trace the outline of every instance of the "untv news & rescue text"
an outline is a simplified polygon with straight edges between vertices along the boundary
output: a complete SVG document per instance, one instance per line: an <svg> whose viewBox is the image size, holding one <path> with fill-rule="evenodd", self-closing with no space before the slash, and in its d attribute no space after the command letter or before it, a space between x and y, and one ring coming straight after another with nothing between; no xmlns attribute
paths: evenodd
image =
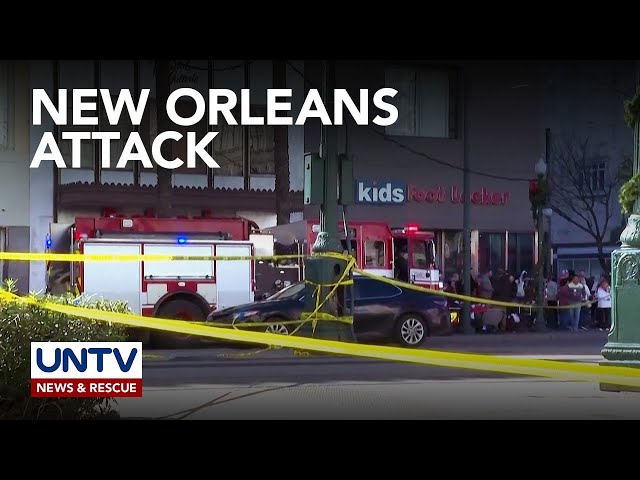
<svg viewBox="0 0 640 480"><path fill-rule="evenodd" d="M31 342L31 397L142 397L142 343L138 342Z"/></svg>

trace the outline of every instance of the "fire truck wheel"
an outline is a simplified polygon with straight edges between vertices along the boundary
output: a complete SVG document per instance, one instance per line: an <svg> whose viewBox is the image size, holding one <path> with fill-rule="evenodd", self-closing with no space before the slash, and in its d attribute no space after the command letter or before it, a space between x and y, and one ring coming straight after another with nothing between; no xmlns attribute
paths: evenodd
<svg viewBox="0 0 640 480"><path fill-rule="evenodd" d="M426 322L421 315L415 314L408 314L401 317L396 324L396 337L403 347L418 347L425 341L428 335L428 327Z"/></svg>
<svg viewBox="0 0 640 480"><path fill-rule="evenodd" d="M200 307L194 302L184 299L177 298L177 299L170 300L159 308L155 316L159 318L201 322L205 320L206 316ZM153 345L162 348L185 348L197 343L197 339L190 335L171 334L163 333L154 333Z"/></svg>

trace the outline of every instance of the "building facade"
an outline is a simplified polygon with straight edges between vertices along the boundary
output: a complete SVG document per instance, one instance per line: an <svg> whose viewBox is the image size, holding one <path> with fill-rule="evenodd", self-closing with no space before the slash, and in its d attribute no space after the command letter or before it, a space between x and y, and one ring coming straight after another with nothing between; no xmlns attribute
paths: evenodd
<svg viewBox="0 0 640 480"><path fill-rule="evenodd" d="M555 210L551 220L551 237L556 271L568 270L583 271L589 276L597 277L608 270L610 253L619 245L619 236L626 222L621 214L618 198L619 187L630 173L630 164L633 154L633 131L624 121L623 101L634 95L637 75L635 61L596 61L590 62L554 62L545 65L545 125L550 131L550 182L553 189L552 206ZM601 265L596 237L600 237L606 265Z"/></svg>
<svg viewBox="0 0 640 480"><path fill-rule="evenodd" d="M537 243L528 195L529 180L534 177L534 164L545 155L545 128L550 128L554 140L575 132L596 139L598 158L620 159L631 152L632 136L622 117L622 99L633 92L633 66L624 62L582 65L529 62L419 62L352 61L336 63L336 88L346 88L355 100L361 89L395 88L399 93L392 101L398 108L399 119L392 127L358 126L345 114L346 125L338 130L340 149L354 155L356 203L347 208L347 219L385 222L396 228L412 223L436 233L439 261L446 276L462 269L464 118L467 114L471 193L472 267L475 272L504 268L513 273L531 272L537 258ZM157 173L134 163L124 170L113 168L125 143L112 142L111 159L105 159L97 142L82 142L80 169L60 169L45 161L37 170L28 168L45 132L54 132L67 164L71 164L71 149L61 136L69 129L119 131L122 139L135 129L148 147L158 133L155 104L156 84L154 60L108 61L64 61L0 62L0 249L42 252L52 225L70 225L77 215L99 215L106 208L137 215L157 205ZM221 168L178 169L171 173L175 215L200 215L204 209L215 215L241 215L267 228L276 224L276 159L273 127L220 125L212 153ZM44 88L52 99L59 89L108 88L114 99L119 89L150 90L149 104L141 125L135 127L125 113L117 126L110 126L101 110L97 127L56 127L46 114L41 125L33 125L31 114L31 91ZM274 86L274 61L212 60L172 62L170 89L193 87L205 95L210 88L229 88L238 95L242 88L251 88L251 112L258 115L266 106L266 89ZM304 152L319 151L320 122L313 118L304 125L287 127L286 209L290 220L318 217L318 207L303 207ZM585 269L594 275L592 241L556 214L549 225L559 268ZM309 89L322 87L321 61L287 61L284 82L293 90L292 116L296 116ZM40 262L4 262L1 275L18 279L21 291L45 289L47 266ZM611 168L615 160L589 162L594 186L599 187L600 170ZM617 202L606 232L612 249L617 225L621 224ZM184 141L173 145L173 156L184 156ZM192 106L182 102L177 108L188 115ZM209 127L204 123L193 128L202 136ZM369 107L369 117L386 114ZM551 175L558 169L552 158ZM607 84L599 90L593 81Z"/></svg>
<svg viewBox="0 0 640 480"><path fill-rule="evenodd" d="M348 88L353 98L361 87L375 90L385 86L398 90L399 94L393 101L399 108L399 120L389 128L349 125L341 135L341 141L353 155L356 181L356 203L348 208L347 217L354 220L383 221L395 228L412 223L436 233L438 256L446 277L462 269L463 181L464 140L463 123L464 108L463 73L470 83L467 101L471 195L472 270L480 272L502 268L517 274L524 270L531 272L536 258L536 239L528 195L528 182L534 175L534 165L544 153L543 82L541 69L535 64L504 62L451 63L446 65L369 62L351 62L337 64L337 88ZM305 146L308 151L317 150L319 126L311 124L305 130ZM318 85L320 78L320 67L307 62L305 72ZM317 208L308 207L304 214L309 218L317 218ZM378 112L370 112L371 118Z"/></svg>
<svg viewBox="0 0 640 480"><path fill-rule="evenodd" d="M22 193L30 192L25 213L20 221L25 226L29 241L23 250L43 252L49 232L65 232L77 216L98 216L107 208L124 214L139 215L158 206L157 171L143 167L139 162L130 162L125 169L114 169L130 132L138 131L148 152L158 132L156 101L156 64L153 60L107 61L101 60L73 61L33 61L25 66L26 77L19 80L24 88L24 105L15 106L29 126L30 98L32 89L45 89L51 99L57 99L56 93L61 89L109 89L114 104L120 89L130 89L136 98L144 88L151 90L141 125L134 126L125 112L117 125L110 125L104 109L98 108L98 124L94 126L57 126L45 112L41 125L33 125L25 131L26 145L20 166L24 171L25 185L13 184L13 188ZM196 169L179 168L171 172L172 196L172 216L199 216L204 212L217 216L242 216L253 220L262 228L276 223L276 166L274 128L267 126L239 126L223 124L216 126L217 135L210 153L222 168L212 169L201 163ZM194 88L205 96L210 88L231 89L240 98L240 89L251 88L251 115L259 115L266 106L266 89L274 87L274 62L237 60L203 61L182 60L170 62L170 91L180 88ZM122 140L111 142L110 159L104 158L96 141L81 141L80 168L57 168L53 162L43 162L37 169L29 169L29 163L35 154L45 132L53 132L67 166L72 164L71 142L63 139L64 132L73 130L118 131ZM285 179L288 189L280 200L292 221L302 216L304 128L293 126L287 129ZM23 289L44 290L48 277L47 266L39 261L21 266L27 269L18 276ZM287 66L283 88L291 88L294 94L291 100L293 116L300 109L303 99L303 78ZM206 116L200 124L187 128L171 125L171 129L196 131L199 140L209 129ZM172 143L172 157L185 158L185 141ZM176 109L183 117L192 114L193 105L185 101L177 104ZM304 61L287 61L298 71L304 71ZM67 104L69 115L74 111L71 96ZM53 234L53 251L59 250L58 241ZM15 175L3 177L12 182Z"/></svg>

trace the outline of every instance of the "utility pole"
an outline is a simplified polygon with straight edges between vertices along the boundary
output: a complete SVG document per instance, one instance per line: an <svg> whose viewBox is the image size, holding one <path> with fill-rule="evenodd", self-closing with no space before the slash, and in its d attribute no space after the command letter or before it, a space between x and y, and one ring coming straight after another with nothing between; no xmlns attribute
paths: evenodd
<svg viewBox="0 0 640 480"><path fill-rule="evenodd" d="M305 154L305 175L304 204L320 204L320 231L312 248L313 257L305 259L306 288L304 313L310 314L314 313L317 304L322 304L319 312L339 317L345 314L345 287L341 286L334 290L334 286L339 280L347 281L350 277L344 274L348 261L321 255L328 253L342 254L344 250L338 237L338 202L344 204L349 203L353 194L353 175L350 162L338 157L338 144L337 127L332 125L321 125L320 154ZM311 322L304 325L300 332L319 338L348 341L355 341L351 326L344 323L319 319L314 328ZM335 79L335 61L325 60L323 64L323 74L322 91L323 103L328 111L333 111ZM334 294L329 296L333 290Z"/></svg>
<svg viewBox="0 0 640 480"><path fill-rule="evenodd" d="M463 190L464 194L463 213L463 248L464 252L463 263L463 277L462 281L464 289L463 294L468 297L471 296L471 239L470 216L471 203L470 198L470 164L469 109L470 77L468 70L463 77L463 139L464 143L463 164ZM462 307L462 311L463 333L469 334L474 332L471 323L471 303L464 301Z"/></svg>

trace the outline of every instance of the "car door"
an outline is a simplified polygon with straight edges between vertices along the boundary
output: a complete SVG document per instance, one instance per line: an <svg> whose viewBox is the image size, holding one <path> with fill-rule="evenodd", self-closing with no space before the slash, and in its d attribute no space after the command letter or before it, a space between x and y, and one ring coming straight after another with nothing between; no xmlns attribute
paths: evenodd
<svg viewBox="0 0 640 480"><path fill-rule="evenodd" d="M354 305L355 309L354 314L354 331L356 335L361 336L384 337L389 335L389 327L396 315L397 309L397 300L402 292L399 288L393 285L370 278L362 277L354 277L354 284L355 298Z"/></svg>

